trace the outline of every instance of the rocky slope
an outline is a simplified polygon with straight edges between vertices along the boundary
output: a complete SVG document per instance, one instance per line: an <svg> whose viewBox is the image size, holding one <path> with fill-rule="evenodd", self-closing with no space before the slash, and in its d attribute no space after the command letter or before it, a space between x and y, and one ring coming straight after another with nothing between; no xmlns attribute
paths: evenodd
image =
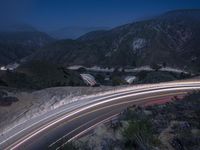
<svg viewBox="0 0 200 150"><path fill-rule="evenodd" d="M164 64L168 66L181 68L182 69L189 69L195 71L199 71L200 57L199 43L200 33L200 9L196 10L179 10L168 12L152 19L124 25L108 31L101 31L89 33L81 37L77 40L63 40L47 46L33 56L32 59L37 60L45 60L66 65L80 65L91 66L95 65L100 66L110 66L115 67L124 66L133 66L131 67L156 64Z"/></svg>
<svg viewBox="0 0 200 150"><path fill-rule="evenodd" d="M18 27L6 29L2 31L1 29L0 34L0 65L3 65L14 62L22 58L31 54L37 50L37 49L42 47L51 42L55 40L45 33L38 31L32 28L22 27L18 26Z"/></svg>
<svg viewBox="0 0 200 150"><path fill-rule="evenodd" d="M49 88L41 90L34 91L30 90L20 90L15 88L11 88L3 87L0 86L0 139L1 137L1 133L5 132L7 128L8 129L34 117L38 116L61 106L69 104L79 100L83 100L85 98L90 98L99 95L105 94L111 92L113 92L122 88L123 87L110 87L106 86L100 87L61 87ZM4 101L6 100L7 102Z"/></svg>

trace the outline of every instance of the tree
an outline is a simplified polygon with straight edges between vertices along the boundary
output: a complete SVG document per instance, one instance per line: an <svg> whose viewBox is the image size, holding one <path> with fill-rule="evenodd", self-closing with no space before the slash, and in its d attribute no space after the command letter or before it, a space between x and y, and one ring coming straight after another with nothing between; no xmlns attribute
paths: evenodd
<svg viewBox="0 0 200 150"><path fill-rule="evenodd" d="M139 79L140 80L146 79L144 78L147 76L148 72L146 71L140 71L137 75Z"/></svg>
<svg viewBox="0 0 200 150"><path fill-rule="evenodd" d="M137 149L146 150L150 149L150 147L152 140L152 136L153 136L151 124L148 121L144 120L139 120L137 121L130 121L128 127L124 130L123 134L126 140L126 142L128 142L128 144L126 144L126 146L131 148L135 147Z"/></svg>
<svg viewBox="0 0 200 150"><path fill-rule="evenodd" d="M155 63L154 62L151 66L151 68L155 70L155 71L159 71L157 70L161 69L161 66Z"/></svg>
<svg viewBox="0 0 200 150"><path fill-rule="evenodd" d="M167 63L165 62L163 62L162 65L165 69L167 65Z"/></svg>

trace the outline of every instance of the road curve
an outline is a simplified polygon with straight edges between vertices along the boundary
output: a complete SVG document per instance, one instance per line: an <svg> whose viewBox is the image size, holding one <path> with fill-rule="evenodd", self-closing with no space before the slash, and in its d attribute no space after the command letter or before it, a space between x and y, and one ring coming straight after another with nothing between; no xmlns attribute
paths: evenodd
<svg viewBox="0 0 200 150"><path fill-rule="evenodd" d="M124 109L134 104L141 104L152 101L156 99L166 97L186 94L187 92L200 89L200 81L189 81L185 82L176 82L156 84L147 85L143 85L135 87L130 87L113 92L90 98L86 98L58 108L40 116L27 121L7 131L7 132L0 136L0 149L6 149L10 150L15 149L37 149L37 150L49 148L51 149L55 149L55 145L60 145L63 141L62 139L69 141L73 140L77 138L90 130L100 123L104 122L120 113Z"/></svg>

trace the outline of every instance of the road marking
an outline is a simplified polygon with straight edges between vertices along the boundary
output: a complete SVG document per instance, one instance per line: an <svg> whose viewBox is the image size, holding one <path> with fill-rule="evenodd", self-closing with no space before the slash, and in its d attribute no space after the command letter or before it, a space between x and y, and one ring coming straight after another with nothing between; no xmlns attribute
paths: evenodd
<svg viewBox="0 0 200 150"><path fill-rule="evenodd" d="M74 108L79 109L77 108L82 107L93 103L98 101L106 99L112 97L119 95L129 94L133 92L135 93L139 92L141 92L139 91L144 92L147 90L155 90L156 86L158 88L157 84L155 85L150 85L150 86L148 85L141 88L135 90L131 89L130 91L126 91L122 92L119 94L120 93L115 93L109 96L105 96L100 98L97 98L97 99L93 101L89 101L89 102L81 106L80 104L79 107L76 108L75 106L72 106L61 111L57 112L56 113L49 116L46 116L48 117L42 119L37 122L34 123L18 132L8 138L0 143L0 145L4 143L18 134L19 134L24 131L43 121L59 114L62 113L68 109ZM166 88L170 88L170 87L172 88L174 87L171 87L171 84L172 83L170 83L166 84L165 86L159 88L161 89ZM182 84L182 85L180 84L182 83L176 83L181 85L178 86L191 86L189 85ZM194 84L199 84L198 82ZM170 86L168 85L169 84L170 84ZM150 89L145 89L148 88ZM145 90L143 91L140 90ZM147 88L144 88L145 87Z"/></svg>
<svg viewBox="0 0 200 150"><path fill-rule="evenodd" d="M10 149L12 150L16 148L20 145L22 144L33 137L34 136L43 131L54 125L59 122L63 120L80 112L88 109L99 105L108 102L118 99L130 97L132 96L135 95L135 97L137 94L136 95L134 94L130 94L131 95L123 96L111 99L106 101L100 102L96 104L94 104L91 106L85 107L87 108L82 108L81 110L73 112L70 114L62 118L60 118L57 120L43 127L39 128L39 131L38 129L35 133L35 131L29 134L27 134L29 135L24 137L26 138L21 139L14 143L10 146L7 148L5 149ZM156 91L151 91L151 93L156 93L161 91L159 90L154 90ZM71 121L75 119L80 118L79 116L77 117L76 117L70 120ZM138 93L139 94L137 95L142 95L147 92L142 92L144 93ZM165 89L168 91L170 91L170 89ZM87 114L86 112L85 116ZM21 142L19 141L22 140ZM182 87L181 89L183 89ZM134 102L133 100L132 102ZM83 116L82 114L81 116ZM68 120L67 122L69 122ZM12 147L13 146L15 147Z"/></svg>
<svg viewBox="0 0 200 150"><path fill-rule="evenodd" d="M152 90L156 88L171 88L169 87L174 88L171 86L175 83L174 82L172 83L165 83L165 85L161 85L164 83L151 84L149 85L140 85L141 87L136 86L132 87L128 87L128 88L126 87L125 89L121 89L114 91L111 91L111 93L113 92L113 94L108 94L102 95L102 97L100 98L98 98L92 101L93 102L89 102L86 104L90 104L90 103L105 99L111 97L123 94L126 94L134 92L138 92L142 90L149 89L147 90ZM193 84L197 85L200 84L200 82L194 81L196 82L180 81L182 82L177 82L176 84L177 88L179 86L191 86L186 84ZM73 106L68 108L67 108L54 114L47 117L38 121L37 123L36 121L36 124L41 122L53 116L63 112L67 110L68 109L75 107ZM12 128L11 128L5 132L8 132L13 129L21 125L27 121L23 122ZM6 141L13 137L12 135L11 137L7 138L7 139L0 143L0 145ZM29 128L30 128L35 125L35 123L33 124L27 128L23 129L24 130L28 129ZM119 93L116 93L117 92Z"/></svg>
<svg viewBox="0 0 200 150"><path fill-rule="evenodd" d="M134 102L136 102L148 99L157 98L163 97L166 96L180 95L188 93L186 92L179 92L179 93L163 94L162 94L158 96L150 96L152 97L141 98L133 100L128 101L115 104L99 108L100 109L96 109L92 111L85 113L72 119L67 121L67 122L71 122L72 121L80 118L87 115L98 111L101 110L111 107L120 105L129 103ZM71 131L67 134L61 138L56 141L57 142L52 143L49 147L53 146L55 144L60 140L64 138L77 130L83 126L87 124L88 124L88 122ZM68 140L69 143L73 138L74 140L74 137ZM111 111L108 113L106 114L109 114L111 112L113 112ZM93 119L92 121L93 121L97 119ZM91 122L90 120L89 122ZM88 130L87 128L86 130Z"/></svg>
<svg viewBox="0 0 200 150"><path fill-rule="evenodd" d="M136 102L148 99L157 98L163 97L166 96L172 96L176 94L176 95L180 95L188 93L186 92L180 92L178 93L168 94L164 94L162 95L149 97L145 98L137 99L133 101L132 99L132 101L128 101L115 104L114 104L110 106L103 107L99 109L89 112L88 113L89 114L97 111L111 107L120 105L129 103L134 102ZM76 129L72 130L74 131L70 131L72 132L78 130ZM70 138L72 139L68 140L69 142L73 139L75 138ZM84 116L83 114L82 117ZM79 118L78 116L77 119ZM85 114L87 115L87 113Z"/></svg>
<svg viewBox="0 0 200 150"><path fill-rule="evenodd" d="M60 138L56 141L49 145L49 149L51 147L58 142L72 133L77 130L81 128L82 127L83 127L88 124L100 118L102 118L102 117L107 115L114 111L115 111L117 110L113 110L111 111L110 111L107 113L103 115L101 115L101 116L91 120L90 121L83 124L77 128L71 131L64 136ZM117 114L110 116L109 118L111 118L113 116L113 117L119 115Z"/></svg>
<svg viewBox="0 0 200 150"><path fill-rule="evenodd" d="M93 125L87 129L81 132L75 136L74 135L74 139L84 134L85 133L86 133L91 130L95 128L97 126L106 122L115 117L119 115L120 114L116 114L112 116L110 116L110 117L103 120ZM57 150L61 147L68 143L69 142L71 142L69 140L63 144L58 148L55 150ZM72 138L71 140L73 140Z"/></svg>
<svg viewBox="0 0 200 150"><path fill-rule="evenodd" d="M178 90L187 90L200 89L200 87L187 87L189 88L184 87L180 87L178 88L168 89L156 90L148 92L148 91L146 92L142 92L140 93L127 95L119 97L114 98L100 102L86 107L76 111L68 115L67 116L60 119L49 125L45 127L39 131L38 131L29 137L25 139L16 145L15 146L14 148L19 146L21 144L34 136L39 133L45 130L51 126L52 126L57 123L75 114L88 109L102 104L112 101L122 98L124 98L134 96L145 94L160 92Z"/></svg>

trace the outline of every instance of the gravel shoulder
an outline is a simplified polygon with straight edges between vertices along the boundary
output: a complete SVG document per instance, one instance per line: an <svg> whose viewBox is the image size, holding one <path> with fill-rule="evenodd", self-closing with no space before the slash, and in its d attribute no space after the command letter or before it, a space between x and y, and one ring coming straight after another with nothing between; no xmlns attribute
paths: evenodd
<svg viewBox="0 0 200 150"><path fill-rule="evenodd" d="M83 99L87 97L90 97L105 93L109 91L114 91L123 87L116 87L102 86L100 87L59 87L49 88L37 91L30 91L0 87L0 91L6 92L8 97L14 97L18 99L18 101L17 102L13 102L11 105L7 106L1 106L0 104L0 131L2 132L24 121L40 115L46 112L56 108L63 105L71 103L75 101Z"/></svg>

